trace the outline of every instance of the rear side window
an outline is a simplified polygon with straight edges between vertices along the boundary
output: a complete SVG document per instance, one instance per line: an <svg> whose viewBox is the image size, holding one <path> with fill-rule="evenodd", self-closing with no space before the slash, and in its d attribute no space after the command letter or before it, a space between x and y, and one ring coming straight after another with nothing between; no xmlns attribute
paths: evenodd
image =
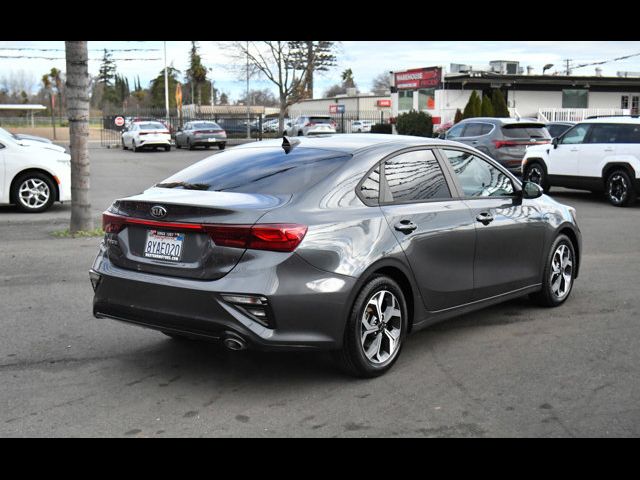
<svg viewBox="0 0 640 480"><path fill-rule="evenodd" d="M371 205L378 204L379 196L380 176L380 172L379 167L376 167L362 183L360 189L360 193L366 204Z"/></svg>
<svg viewBox="0 0 640 480"><path fill-rule="evenodd" d="M394 203L415 202L452 198L440 165L431 150L419 150L401 154L385 162L385 179L388 186Z"/></svg>
<svg viewBox="0 0 640 480"><path fill-rule="evenodd" d="M620 126L613 124L594 124L591 129L585 143L598 144L602 144L617 143L617 139L620 133Z"/></svg>
<svg viewBox="0 0 640 480"><path fill-rule="evenodd" d="M205 159L179 172L160 183L157 187L197 189L201 190L269 194L289 194L306 190L323 180L335 170L343 165L352 156L325 150L304 148L295 148L287 155L281 147L273 148L251 148L230 150Z"/></svg>
<svg viewBox="0 0 640 480"><path fill-rule="evenodd" d="M616 125L619 130L616 143L640 143L640 124L636 125Z"/></svg>
<svg viewBox="0 0 640 480"><path fill-rule="evenodd" d="M512 125L506 125L502 127L502 133L507 138L527 139L536 138L550 138L550 136L544 125L534 124L514 124Z"/></svg>
<svg viewBox="0 0 640 480"><path fill-rule="evenodd" d="M463 136L466 137L472 137L484 135L488 134L492 129L492 125L484 123L468 123L465 129Z"/></svg>
<svg viewBox="0 0 640 480"><path fill-rule="evenodd" d="M327 124L331 122L331 118L329 117L310 117L310 121L311 123L322 124Z"/></svg>

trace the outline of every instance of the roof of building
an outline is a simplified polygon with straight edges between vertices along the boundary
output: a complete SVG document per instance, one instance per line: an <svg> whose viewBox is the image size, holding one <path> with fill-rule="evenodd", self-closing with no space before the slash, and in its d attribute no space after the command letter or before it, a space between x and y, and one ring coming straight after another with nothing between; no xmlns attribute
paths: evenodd
<svg viewBox="0 0 640 480"><path fill-rule="evenodd" d="M445 76L445 83L494 83L509 84L532 85L558 85L582 87L587 87L592 85L605 86L640 86L640 78L626 77L597 76L593 75L589 76L543 75L507 74L502 74L494 72L480 71L470 71L463 73L450 73Z"/></svg>
<svg viewBox="0 0 640 480"><path fill-rule="evenodd" d="M47 108L42 105L36 104L0 104L0 110L43 110Z"/></svg>

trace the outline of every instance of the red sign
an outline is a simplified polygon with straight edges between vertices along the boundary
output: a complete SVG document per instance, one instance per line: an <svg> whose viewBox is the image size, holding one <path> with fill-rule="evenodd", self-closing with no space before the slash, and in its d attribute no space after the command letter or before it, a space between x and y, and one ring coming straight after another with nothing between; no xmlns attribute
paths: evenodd
<svg viewBox="0 0 640 480"><path fill-rule="evenodd" d="M338 104L330 104L329 107L329 113L333 114L338 113Z"/></svg>
<svg viewBox="0 0 640 480"><path fill-rule="evenodd" d="M114 120L115 125L119 127L123 126L125 122L124 118L121 116L116 116Z"/></svg>
<svg viewBox="0 0 640 480"><path fill-rule="evenodd" d="M391 100L389 99L379 99L381 100L377 100L377 106L380 107L391 107Z"/></svg>
<svg viewBox="0 0 640 480"><path fill-rule="evenodd" d="M428 67L426 68L409 70L401 72L395 72L395 84L398 89L438 88L441 88L441 83L442 71L441 67Z"/></svg>

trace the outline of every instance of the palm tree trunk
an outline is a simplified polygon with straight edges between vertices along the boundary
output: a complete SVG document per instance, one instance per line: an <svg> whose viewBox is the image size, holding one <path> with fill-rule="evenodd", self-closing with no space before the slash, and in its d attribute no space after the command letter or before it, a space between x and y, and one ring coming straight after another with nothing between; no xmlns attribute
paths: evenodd
<svg viewBox="0 0 640 480"><path fill-rule="evenodd" d="M88 150L89 122L89 95L88 52L86 41L65 41L66 57L66 69L67 73L66 86L67 107L70 131L71 167L71 182L72 202L70 226L70 232L92 230L94 226L89 195L90 185L90 162Z"/></svg>

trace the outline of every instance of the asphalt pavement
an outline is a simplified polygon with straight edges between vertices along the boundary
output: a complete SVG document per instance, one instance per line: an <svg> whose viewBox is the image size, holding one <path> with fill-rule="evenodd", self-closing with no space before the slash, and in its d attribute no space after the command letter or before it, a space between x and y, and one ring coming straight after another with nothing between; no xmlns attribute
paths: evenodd
<svg viewBox="0 0 640 480"><path fill-rule="evenodd" d="M87 272L97 251L100 238L54 238L50 232L68 227L70 205L58 205L42 215L25 215L10 207L0 207L0 437L102 436L145 437L188 436L398 436L477 437L640 436L640 306L640 203L625 209L612 207L596 194L553 188L550 195L576 208L583 235L583 263L570 299L558 309L539 308L524 298L452 319L410 336L397 363L387 375L371 380L352 379L338 371L327 354L293 353L230 352L214 344L171 340L160 333L91 316L92 291ZM131 152L95 146L91 150L91 199L96 221L115 198L137 193L181 169L218 151Z"/></svg>

